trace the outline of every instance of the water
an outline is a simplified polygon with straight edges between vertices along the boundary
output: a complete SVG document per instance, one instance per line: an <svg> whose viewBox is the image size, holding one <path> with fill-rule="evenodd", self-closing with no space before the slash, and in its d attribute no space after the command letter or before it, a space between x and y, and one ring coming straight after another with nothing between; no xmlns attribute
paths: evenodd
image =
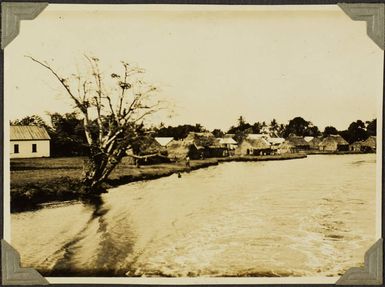
<svg viewBox="0 0 385 287"><path fill-rule="evenodd" d="M34 267L47 276L260 276L338 276L349 268L362 265L365 251L375 242L375 154L366 155L316 155L303 159L284 161L256 162L230 162L184 174L179 178L175 175L157 180L133 183L115 188L103 196L103 202L92 204L74 202L12 215L12 244L20 253L23 266Z"/></svg>

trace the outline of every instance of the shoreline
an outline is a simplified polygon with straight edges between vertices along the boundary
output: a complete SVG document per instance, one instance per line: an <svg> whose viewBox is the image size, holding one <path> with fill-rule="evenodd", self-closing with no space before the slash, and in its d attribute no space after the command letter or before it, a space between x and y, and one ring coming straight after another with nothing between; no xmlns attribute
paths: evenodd
<svg viewBox="0 0 385 287"><path fill-rule="evenodd" d="M40 165L32 166L28 160L15 160L11 166L11 213L35 210L41 208L45 205L50 203L74 200L81 200L83 195L75 190L80 190L81 182L79 177L82 167L78 165L81 161L75 158L70 158L66 159L40 159ZM112 175L106 182L104 186L107 189L134 182L157 179L179 173L188 172L217 165L226 162L243 162L262 161L289 160L305 158L308 156L304 153L297 153L293 154L256 156L236 156L221 158L209 158L202 160L190 160L190 167L187 167L184 161L157 165L144 165L139 168L123 164ZM70 161L78 161L64 166L60 161ZM49 172L54 172L55 176L51 178L43 174ZM49 164L51 162L62 164L57 166ZM32 181L25 181L31 177ZM17 173L21 174L17 179ZM24 177L22 173L28 173ZM38 173L39 177L33 174Z"/></svg>

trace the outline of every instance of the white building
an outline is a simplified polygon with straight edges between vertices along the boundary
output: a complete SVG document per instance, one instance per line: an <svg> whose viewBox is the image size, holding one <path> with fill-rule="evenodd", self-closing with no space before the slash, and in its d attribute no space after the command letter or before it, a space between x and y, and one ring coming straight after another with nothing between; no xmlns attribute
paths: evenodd
<svg viewBox="0 0 385 287"><path fill-rule="evenodd" d="M50 157L50 137L45 128L36 126L10 126L10 158L25 158L46 157Z"/></svg>

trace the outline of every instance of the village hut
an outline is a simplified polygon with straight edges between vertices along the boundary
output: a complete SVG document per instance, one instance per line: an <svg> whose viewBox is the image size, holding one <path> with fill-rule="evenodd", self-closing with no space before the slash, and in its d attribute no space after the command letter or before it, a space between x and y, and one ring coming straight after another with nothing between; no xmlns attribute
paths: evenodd
<svg viewBox="0 0 385 287"><path fill-rule="evenodd" d="M362 141L357 141L349 145L349 150L355 152L361 152L362 145Z"/></svg>
<svg viewBox="0 0 385 287"><path fill-rule="evenodd" d="M235 150L237 147L237 143L233 138L229 137L222 137L224 138L219 138L219 144L223 147L229 150Z"/></svg>
<svg viewBox="0 0 385 287"><path fill-rule="evenodd" d="M329 135L323 139L319 145L319 149L322 151L328 151L332 152L339 151L348 151L349 149L349 145L347 141L343 139L340 135Z"/></svg>
<svg viewBox="0 0 385 287"><path fill-rule="evenodd" d="M321 138L317 137L313 137L308 143L309 143L309 146L311 150L319 150L319 145L321 142L322 141Z"/></svg>
<svg viewBox="0 0 385 287"><path fill-rule="evenodd" d="M203 148L201 147L197 147L194 143L188 142L184 140L172 140L167 146L168 157L172 160L176 160L185 159L187 156L191 159L199 159L203 157Z"/></svg>
<svg viewBox="0 0 385 287"><path fill-rule="evenodd" d="M271 154L272 150L271 149L271 145L265 138L261 137L258 137L260 138L247 138L243 140L235 151L236 156L237 155L266 155Z"/></svg>
<svg viewBox="0 0 385 287"><path fill-rule="evenodd" d="M280 154L294 153L297 152L297 149L295 145L291 142L287 140L286 140L278 146L277 153Z"/></svg>
<svg viewBox="0 0 385 287"><path fill-rule="evenodd" d="M210 132L190 132L184 140L186 142L195 145L198 149L199 150L203 151L203 155L201 152L201 158L218 157L229 156L227 148L221 145L219 139L215 138L215 136Z"/></svg>
<svg viewBox="0 0 385 287"><path fill-rule="evenodd" d="M366 152L376 152L376 137L374 136L370 136L369 138L362 142L361 151Z"/></svg>
<svg viewBox="0 0 385 287"><path fill-rule="evenodd" d="M154 164L168 162L170 161L167 156L167 149L160 144L155 138L150 135L146 135L138 139L132 146L132 154L137 164L143 165L150 164ZM127 153L129 156L130 154L128 151Z"/></svg>
<svg viewBox="0 0 385 287"><path fill-rule="evenodd" d="M296 150L298 151L303 150L309 150L310 148L310 144L301 136L299 136L291 134L286 140L286 141L290 142L290 144L294 145Z"/></svg>
<svg viewBox="0 0 385 287"><path fill-rule="evenodd" d="M280 146L285 140L284 138L276 137L269 137L267 139L271 146L272 153L276 154L280 152L279 151Z"/></svg>
<svg viewBox="0 0 385 287"><path fill-rule="evenodd" d="M24 126L10 125L10 158L26 158L49 157L50 155L50 137L48 133L44 127L34 126Z"/></svg>

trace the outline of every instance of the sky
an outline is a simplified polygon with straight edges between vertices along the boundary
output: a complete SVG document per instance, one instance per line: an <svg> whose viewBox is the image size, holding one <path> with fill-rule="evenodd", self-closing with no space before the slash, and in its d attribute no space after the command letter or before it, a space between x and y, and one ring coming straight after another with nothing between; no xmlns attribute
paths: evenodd
<svg viewBox="0 0 385 287"><path fill-rule="evenodd" d="M223 6L175 5L102 5L50 4L35 20L21 22L20 34L5 50L4 83L6 116L11 120L34 114L47 118L47 112L72 112L73 105L60 84L43 68L24 56L29 55L48 62L63 75L75 73L84 65L84 54L96 56L100 59L105 73L118 69L121 60L137 64L146 69L145 79L160 88L159 96L169 102L170 111L161 113L152 119L154 124L163 122L167 125L199 123L211 130L215 128L226 130L242 115L248 122L269 121L274 118L280 123L286 123L296 116L301 116L322 129L329 124L341 130L357 119L370 120L378 116L383 86L383 52L366 34L366 23L361 21L353 21L336 6Z"/></svg>

